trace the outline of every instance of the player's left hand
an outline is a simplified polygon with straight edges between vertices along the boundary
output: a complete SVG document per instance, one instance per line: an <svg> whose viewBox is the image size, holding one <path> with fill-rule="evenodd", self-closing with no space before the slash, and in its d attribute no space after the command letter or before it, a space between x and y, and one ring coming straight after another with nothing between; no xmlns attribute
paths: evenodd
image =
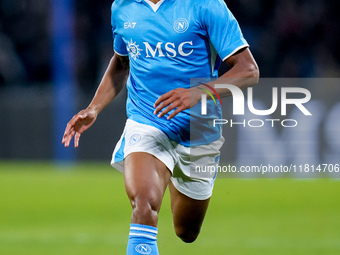
<svg viewBox="0 0 340 255"><path fill-rule="evenodd" d="M160 96L156 101L154 105L155 109L154 113L159 119L171 111L174 110L167 118L168 120L172 118L182 111L190 108L196 105L200 100L200 90L195 88L187 89L181 88L177 88L166 93Z"/></svg>

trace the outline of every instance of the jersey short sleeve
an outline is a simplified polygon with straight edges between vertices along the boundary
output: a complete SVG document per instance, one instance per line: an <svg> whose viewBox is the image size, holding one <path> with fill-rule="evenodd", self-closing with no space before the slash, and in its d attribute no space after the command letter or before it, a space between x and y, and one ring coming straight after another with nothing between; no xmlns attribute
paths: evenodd
<svg viewBox="0 0 340 255"><path fill-rule="evenodd" d="M119 35L115 35L114 38L114 51L119 55L124 56L128 56L128 53L125 42L123 40Z"/></svg>
<svg viewBox="0 0 340 255"><path fill-rule="evenodd" d="M234 16L227 7L223 0L210 0L208 4L202 14L203 25L207 33L212 44L220 57L223 61L241 49L249 46L247 42L244 38L238 23Z"/></svg>
<svg viewBox="0 0 340 255"><path fill-rule="evenodd" d="M117 34L117 30L116 22L117 22L115 18L118 16L116 15L118 10L117 9L116 2L113 2L111 9L111 23L113 36L114 44L114 51L119 55L123 56L127 56L128 54L128 53L125 42L123 40L120 35Z"/></svg>

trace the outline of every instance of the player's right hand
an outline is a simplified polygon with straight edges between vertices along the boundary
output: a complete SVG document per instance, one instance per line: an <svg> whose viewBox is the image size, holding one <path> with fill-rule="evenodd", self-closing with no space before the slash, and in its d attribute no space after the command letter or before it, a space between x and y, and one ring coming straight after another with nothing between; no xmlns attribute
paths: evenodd
<svg viewBox="0 0 340 255"><path fill-rule="evenodd" d="M82 133L88 129L95 121L97 117L98 113L95 110L91 109L86 109L81 111L72 118L68 123L65 130L62 141L65 147L68 147L73 136L74 138L74 147L77 148L79 144L79 140Z"/></svg>

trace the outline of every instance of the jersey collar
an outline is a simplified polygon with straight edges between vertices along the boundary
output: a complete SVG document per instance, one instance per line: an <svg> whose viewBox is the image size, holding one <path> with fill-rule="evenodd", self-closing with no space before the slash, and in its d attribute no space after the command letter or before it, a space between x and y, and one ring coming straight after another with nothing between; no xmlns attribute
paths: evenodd
<svg viewBox="0 0 340 255"><path fill-rule="evenodd" d="M148 0L144 0L144 2L145 2L151 7L154 12L158 12L157 11L161 5L166 1L164 0L162 0L158 1L155 5L152 1Z"/></svg>

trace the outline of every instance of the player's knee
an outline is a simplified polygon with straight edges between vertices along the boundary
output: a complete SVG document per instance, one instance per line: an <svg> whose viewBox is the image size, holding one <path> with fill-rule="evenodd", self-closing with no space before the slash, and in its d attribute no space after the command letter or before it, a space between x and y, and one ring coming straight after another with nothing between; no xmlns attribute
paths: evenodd
<svg viewBox="0 0 340 255"><path fill-rule="evenodd" d="M190 229L183 227L176 227L175 230L176 234L182 241L186 243L190 243L194 242L197 238L199 234L199 229L195 230L196 229Z"/></svg>
<svg viewBox="0 0 340 255"><path fill-rule="evenodd" d="M133 214L135 217L148 219L149 218L153 218L157 217L157 210L154 209L151 204L147 202L142 202L144 203L136 203L136 206L133 207Z"/></svg>
<svg viewBox="0 0 340 255"><path fill-rule="evenodd" d="M147 224L151 222L157 222L158 218L159 205L157 203L153 197L147 196L137 196L133 198L132 197L131 202L133 209L132 217L133 217L135 222L137 222L141 224Z"/></svg>

